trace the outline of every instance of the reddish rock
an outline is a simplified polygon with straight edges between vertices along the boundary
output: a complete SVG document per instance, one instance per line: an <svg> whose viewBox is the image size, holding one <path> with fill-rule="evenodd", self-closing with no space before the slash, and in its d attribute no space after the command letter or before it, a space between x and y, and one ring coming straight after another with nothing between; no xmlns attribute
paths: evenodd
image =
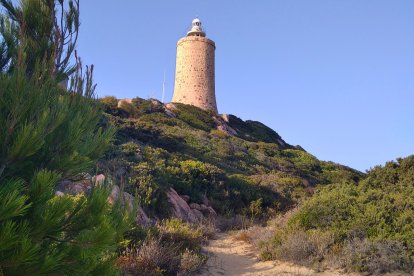
<svg viewBox="0 0 414 276"><path fill-rule="evenodd" d="M202 210L200 205L196 203L192 203L188 205L191 207L189 208L195 209L199 211L201 211Z"/></svg>
<svg viewBox="0 0 414 276"><path fill-rule="evenodd" d="M169 109L165 109L164 111L166 115L172 118L175 118L176 116L176 114L170 110Z"/></svg>
<svg viewBox="0 0 414 276"><path fill-rule="evenodd" d="M175 104L173 103L167 103L165 106L166 109L172 111L178 110L177 109L177 108Z"/></svg>
<svg viewBox="0 0 414 276"><path fill-rule="evenodd" d="M138 207L137 210L136 222L139 224L145 226L143 227L148 227L153 225L154 224L153 220L152 220L149 218L141 207Z"/></svg>
<svg viewBox="0 0 414 276"><path fill-rule="evenodd" d="M194 215L198 218L199 221L202 221L204 218L203 213L200 211L196 209L193 209L192 211Z"/></svg>
<svg viewBox="0 0 414 276"><path fill-rule="evenodd" d="M76 195L78 194L87 192L91 187L91 184L89 180L84 180L77 182L73 182L69 180L61 180L57 185L57 191L58 191L64 194Z"/></svg>
<svg viewBox="0 0 414 276"><path fill-rule="evenodd" d="M103 174L92 177L92 180L84 180L77 182L72 182L69 180L64 180L59 182L55 195L60 197L65 195L65 193L69 194L74 195L87 192L92 186L92 182L96 185L101 185L105 181L105 177ZM148 217L143 209L139 206L137 206L135 212L136 222L146 227L153 225L153 221ZM113 185L111 192L107 199L110 204L114 204L119 198L121 194L120 189L118 185ZM128 193L124 192L122 194L125 205L130 211L134 210L135 206L135 197Z"/></svg>
<svg viewBox="0 0 414 276"><path fill-rule="evenodd" d="M237 135L237 133L234 129L229 126L225 124L222 124L217 126L217 130L221 131L227 134L228 135L233 136Z"/></svg>
<svg viewBox="0 0 414 276"><path fill-rule="evenodd" d="M184 199L180 197L176 191L174 189L170 188L170 190L166 193L168 200L172 207L172 215L184 221L191 223L200 223L203 219L203 218L202 214L191 209L190 207Z"/></svg>
<svg viewBox="0 0 414 276"><path fill-rule="evenodd" d="M209 218L214 217L218 216L217 215L217 214L213 208L209 206L207 206L203 204L200 205L201 210L200 210L203 214L204 216Z"/></svg>
<svg viewBox="0 0 414 276"><path fill-rule="evenodd" d="M207 206L208 213L209 211L209 216L211 217L215 217L213 218L217 217L217 214L215 210L210 206L208 208Z"/></svg>
<svg viewBox="0 0 414 276"><path fill-rule="evenodd" d="M94 176L93 176L91 180L93 185L99 186L100 185L104 184L106 177L105 179L105 175L101 174L98 175Z"/></svg>
<svg viewBox="0 0 414 276"><path fill-rule="evenodd" d="M119 186L115 185L113 185L110 195L109 195L107 200L110 204L114 204L119 197L120 191L120 190Z"/></svg>
<svg viewBox="0 0 414 276"><path fill-rule="evenodd" d="M204 194L202 199L202 203L207 206L210 206L210 203L206 195L207 194Z"/></svg>
<svg viewBox="0 0 414 276"><path fill-rule="evenodd" d="M123 198L125 202L125 205L128 206L129 210L133 210L135 202L135 198L130 194L126 192L123 192Z"/></svg>
<svg viewBox="0 0 414 276"><path fill-rule="evenodd" d="M117 107L119 108L123 107L121 106L126 103L127 104L132 104L132 99L126 98L124 99L122 99L118 101Z"/></svg>
<svg viewBox="0 0 414 276"><path fill-rule="evenodd" d="M190 197L187 195L181 195L182 198L188 203L190 201Z"/></svg>

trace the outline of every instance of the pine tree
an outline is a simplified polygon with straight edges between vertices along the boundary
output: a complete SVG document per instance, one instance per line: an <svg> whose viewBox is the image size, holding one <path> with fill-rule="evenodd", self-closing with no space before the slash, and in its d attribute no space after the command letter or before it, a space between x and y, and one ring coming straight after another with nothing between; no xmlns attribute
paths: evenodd
<svg viewBox="0 0 414 276"><path fill-rule="evenodd" d="M30 77L38 68L37 72L41 71L43 76L47 77L51 76L60 81L68 79L70 75L74 73L76 69L76 65L71 65L71 59L74 53L78 36L80 23L79 20L79 0L23 0L20 5L14 6L12 0L0 0L5 12L0 18L0 33L3 39L0 44L0 70L11 72L18 66L23 66L19 63L23 62L27 73ZM40 66L39 62L48 63L47 66Z"/></svg>
<svg viewBox="0 0 414 276"><path fill-rule="evenodd" d="M77 0L66 7L63 0L23 0L19 6L13 6L11 1L0 0L7 14L3 14L0 30L0 63L1 67L0 80L0 275L84 275L113 274L116 245L127 225L127 217L118 204L111 206L106 202L109 192L106 187L95 187L89 194L55 196L55 184L63 178L75 177L91 169L96 161L108 147L114 134L114 129L98 127L102 111L94 96L92 69L86 69L86 77L82 73L80 61L74 65L57 58L57 53L73 53L74 45L63 51L59 39L54 38L57 19L55 7L60 6L79 13ZM67 90L57 85L63 76L72 76L72 86ZM73 30L78 30L79 20L74 23L68 22Z"/></svg>

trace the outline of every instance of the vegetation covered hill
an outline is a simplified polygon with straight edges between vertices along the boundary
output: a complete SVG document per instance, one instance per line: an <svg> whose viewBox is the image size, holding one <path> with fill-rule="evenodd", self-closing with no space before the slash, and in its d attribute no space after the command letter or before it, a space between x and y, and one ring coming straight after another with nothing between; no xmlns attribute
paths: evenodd
<svg viewBox="0 0 414 276"><path fill-rule="evenodd" d="M359 172L331 162L320 161L299 147L290 146L274 131L261 123L253 121L244 121L232 115L218 116L190 105L176 104L164 105L155 100L145 100L136 98L129 102L123 100L118 105L118 100L112 97L107 97L100 100L105 105L106 117L103 124L115 125L118 129L115 144L102 163L100 169L127 180L124 188L141 199L140 203L151 213L157 216L168 216L168 207L163 193L171 186L180 194L189 195L192 202L200 202L204 195L210 200L214 208L222 215L228 215L254 213L258 216L274 211L286 210L302 199L312 194L314 185L332 183L344 180L351 182L357 181L364 175Z"/></svg>

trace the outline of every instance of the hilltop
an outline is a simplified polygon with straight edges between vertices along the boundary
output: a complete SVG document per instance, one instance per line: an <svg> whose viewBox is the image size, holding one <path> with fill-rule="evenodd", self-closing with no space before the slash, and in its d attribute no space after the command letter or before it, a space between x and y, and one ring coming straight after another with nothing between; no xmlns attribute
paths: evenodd
<svg viewBox="0 0 414 276"><path fill-rule="evenodd" d="M332 162L321 161L298 146L293 146L283 140L278 133L258 121L244 121L233 115L217 115L190 105L175 103L164 104L154 99L147 100L136 98L128 101L120 101L113 97L107 97L100 100L105 106L105 119L101 123L115 125L118 129L114 145L100 165L100 171L129 181L125 185L125 190L142 199L140 203L145 210L156 217L169 217L169 208L164 194L171 187L181 195L189 196L191 203L201 203L206 197L218 214L229 216L255 212L257 217L263 217L270 213L290 209L299 202L312 194L315 186L347 180L355 183L364 175L360 172Z"/></svg>

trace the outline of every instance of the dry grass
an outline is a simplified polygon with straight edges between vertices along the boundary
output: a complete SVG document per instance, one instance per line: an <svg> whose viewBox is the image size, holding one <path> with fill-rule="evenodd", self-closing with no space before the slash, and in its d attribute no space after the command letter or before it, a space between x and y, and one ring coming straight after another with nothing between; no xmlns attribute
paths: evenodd
<svg viewBox="0 0 414 276"><path fill-rule="evenodd" d="M147 235L145 239L142 243L135 243L135 246L131 246L124 250L118 260L118 265L122 270L124 275L187 275L196 271L206 262L207 257L200 253L201 245L207 241L207 238L213 237L215 233L214 223L208 222L202 225L191 225L183 222L177 219L170 219L162 222L155 226L151 235Z"/></svg>
<svg viewBox="0 0 414 276"><path fill-rule="evenodd" d="M275 230L276 229L272 226L260 227L262 226L252 226L254 227L250 227L247 231L247 234L249 238L249 243L251 243L256 249L260 249L260 244L271 239L273 237Z"/></svg>
<svg viewBox="0 0 414 276"><path fill-rule="evenodd" d="M253 225L253 221L249 218L247 216L237 215L236 216L229 218L222 217L218 217L216 220L216 227L221 231L238 230L243 229L247 229Z"/></svg>
<svg viewBox="0 0 414 276"><path fill-rule="evenodd" d="M216 228L215 220L213 219L207 219L200 225L199 226L202 232L203 236L206 240L211 239L212 239L215 237L217 229Z"/></svg>
<svg viewBox="0 0 414 276"><path fill-rule="evenodd" d="M288 234L277 249L276 249L274 253L277 258L283 260L288 261L299 264L306 265L310 265L316 262L321 262L324 258L325 255L329 254L329 247L333 244L334 240L332 235L325 233L318 232L316 233L309 233L301 231L295 231L295 232Z"/></svg>
<svg viewBox="0 0 414 276"><path fill-rule="evenodd" d="M187 249L184 252L181 256L180 270L179 270L178 274L179 276L184 275L188 275L197 271L204 265L208 258L208 257L205 256L199 253L194 252Z"/></svg>
<svg viewBox="0 0 414 276"><path fill-rule="evenodd" d="M355 238L347 242L343 248L340 258L343 267L344 267L348 270L365 272L377 275L400 270L407 271L413 271L414 267L414 261L411 256L402 243L394 241L380 242L369 241L366 239Z"/></svg>
<svg viewBox="0 0 414 276"><path fill-rule="evenodd" d="M145 241L139 248L127 248L118 259L118 264L122 269L125 275L164 275L165 272L177 273L179 271L180 261L179 256L177 256L177 246L163 244L160 239L150 239Z"/></svg>
<svg viewBox="0 0 414 276"><path fill-rule="evenodd" d="M247 231L245 230L243 230L237 234L234 238L235 240L240 241L246 242L250 243L251 239Z"/></svg>
<svg viewBox="0 0 414 276"><path fill-rule="evenodd" d="M265 228L253 227L247 233L250 242L260 248L261 260L277 260L286 261L301 265L310 266L314 269L319 270L323 270L327 267L338 268L343 268L350 272L355 271L378 275L390 272L403 271L414 271L414 259L408 250L402 243L394 241L370 241L365 238L352 238L347 240L343 243L335 242L334 236L330 231L310 230L307 231L289 228L286 223L286 218L277 218L270 223L271 226Z"/></svg>

